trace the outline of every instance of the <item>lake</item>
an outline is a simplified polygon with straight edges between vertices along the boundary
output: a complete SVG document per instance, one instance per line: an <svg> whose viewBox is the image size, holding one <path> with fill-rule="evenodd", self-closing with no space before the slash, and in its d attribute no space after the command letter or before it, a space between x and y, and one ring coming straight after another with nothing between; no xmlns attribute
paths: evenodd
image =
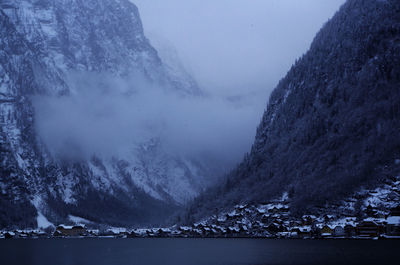
<svg viewBox="0 0 400 265"><path fill-rule="evenodd" d="M288 264L399 264L400 258L400 240L286 240L256 239L188 239L166 238L160 239L148 238L136 239L28 239L0 240L0 265L92 265L147 265L240 265Z"/></svg>

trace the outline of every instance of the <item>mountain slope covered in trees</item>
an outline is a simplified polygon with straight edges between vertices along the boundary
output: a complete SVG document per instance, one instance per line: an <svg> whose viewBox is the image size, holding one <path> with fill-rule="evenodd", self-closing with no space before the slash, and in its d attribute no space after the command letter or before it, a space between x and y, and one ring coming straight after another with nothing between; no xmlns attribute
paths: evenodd
<svg viewBox="0 0 400 265"><path fill-rule="evenodd" d="M198 218L218 209L227 208L238 203L267 201L288 191L293 213L300 213L311 210L342 199L364 186L377 186L386 178L400 173L400 99L400 0L348 0L331 20L327 22L316 36L308 52L297 61L271 94L268 105L258 129L254 144L250 152L235 170L230 173L223 184L216 188L210 189L193 203L188 212L189 219Z"/></svg>

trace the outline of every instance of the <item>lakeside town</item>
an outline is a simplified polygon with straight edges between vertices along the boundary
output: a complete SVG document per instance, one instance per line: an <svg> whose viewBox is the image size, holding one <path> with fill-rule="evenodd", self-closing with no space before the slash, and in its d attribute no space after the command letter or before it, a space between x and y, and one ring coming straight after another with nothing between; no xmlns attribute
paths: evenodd
<svg viewBox="0 0 400 265"><path fill-rule="evenodd" d="M89 224L77 223L70 225L60 225L42 230L26 230L0 231L0 238L47 238L90 237L133 238L159 237L206 238L278 238L301 239L341 239L345 238L360 239L400 239L400 177L394 177L387 180L384 186L373 190L362 190L338 205L331 205L319 209L320 215L304 215L299 218L292 217L290 209L290 200L288 194L284 193L281 198L258 205L236 205L232 211L214 215L190 226L175 226L164 228L145 228L137 229L115 228L92 229ZM81 218L77 221L88 222ZM357 216L353 216L354 212L358 212ZM323 214L328 212L333 214Z"/></svg>

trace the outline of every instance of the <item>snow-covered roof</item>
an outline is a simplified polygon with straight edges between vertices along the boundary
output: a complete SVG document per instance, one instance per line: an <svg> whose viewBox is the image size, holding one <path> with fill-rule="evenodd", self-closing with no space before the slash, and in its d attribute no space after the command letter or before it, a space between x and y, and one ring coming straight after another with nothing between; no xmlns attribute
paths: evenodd
<svg viewBox="0 0 400 265"><path fill-rule="evenodd" d="M303 215L303 218L308 218L315 219L318 218L314 215Z"/></svg>
<svg viewBox="0 0 400 265"><path fill-rule="evenodd" d="M343 227L347 225L356 226L356 217L347 217L333 221L330 222L330 225L334 227L337 226L341 226Z"/></svg>
<svg viewBox="0 0 400 265"><path fill-rule="evenodd" d="M321 223L320 224L316 224L316 226L320 229L325 228L323 227L327 227L331 229L333 229L336 227L334 225Z"/></svg>
<svg viewBox="0 0 400 265"><path fill-rule="evenodd" d="M57 226L61 228L63 229L68 230L69 230L73 228L73 226L61 224Z"/></svg>
<svg viewBox="0 0 400 265"><path fill-rule="evenodd" d="M299 227L300 231L303 232L310 232L311 230L311 226L301 226L303 227Z"/></svg>
<svg viewBox="0 0 400 265"><path fill-rule="evenodd" d="M400 216L389 216L386 221L387 221L388 224L393 225L400 225Z"/></svg>
<svg viewBox="0 0 400 265"><path fill-rule="evenodd" d="M107 232L111 232L115 234L124 233L128 230L125 228L113 227L111 227L107 229Z"/></svg>
<svg viewBox="0 0 400 265"><path fill-rule="evenodd" d="M381 223L386 222L386 219L382 218L376 218L370 217L363 220L364 221L377 223Z"/></svg>

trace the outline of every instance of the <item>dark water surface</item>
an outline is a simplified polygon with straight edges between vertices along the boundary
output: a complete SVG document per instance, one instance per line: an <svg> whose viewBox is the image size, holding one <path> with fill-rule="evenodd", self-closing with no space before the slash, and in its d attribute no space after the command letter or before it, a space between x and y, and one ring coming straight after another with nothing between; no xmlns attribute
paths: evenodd
<svg viewBox="0 0 400 265"><path fill-rule="evenodd" d="M253 239L35 239L25 240L0 240L0 265L23 265L27 264L38 265L118 265L122 264L137 265L223 265L297 264L400 264L400 241L341 240L275 240Z"/></svg>

